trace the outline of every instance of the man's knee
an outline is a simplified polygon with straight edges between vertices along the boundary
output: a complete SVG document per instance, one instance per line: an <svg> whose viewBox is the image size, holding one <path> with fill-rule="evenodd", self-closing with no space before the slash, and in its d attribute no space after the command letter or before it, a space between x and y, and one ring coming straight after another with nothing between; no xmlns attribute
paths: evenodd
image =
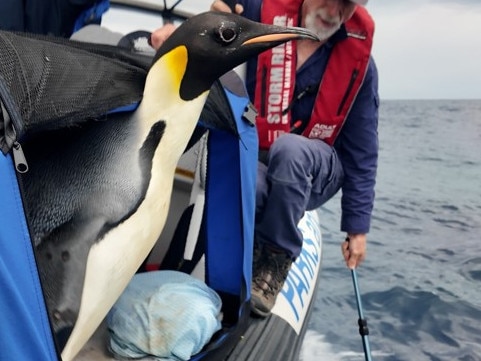
<svg viewBox="0 0 481 361"><path fill-rule="evenodd" d="M277 139L272 145L269 152L269 163L276 162L287 162L291 161L295 162L300 161L306 157L306 152L305 147L303 143L308 139L300 135L292 134L285 134Z"/></svg>
<svg viewBox="0 0 481 361"><path fill-rule="evenodd" d="M304 181L310 173L313 161L311 152L306 142L310 140L302 136L291 134L286 134L276 140L273 144L269 152L268 169L268 178L287 183L296 183L300 181Z"/></svg>

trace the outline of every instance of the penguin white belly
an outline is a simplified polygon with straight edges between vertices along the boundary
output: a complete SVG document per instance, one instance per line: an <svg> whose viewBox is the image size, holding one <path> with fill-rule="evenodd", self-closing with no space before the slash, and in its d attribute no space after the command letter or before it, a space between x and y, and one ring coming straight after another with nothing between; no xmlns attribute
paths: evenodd
<svg viewBox="0 0 481 361"><path fill-rule="evenodd" d="M157 148L152 162L151 179L144 199L135 213L105 235L102 240L93 245L88 256L79 314L72 332L62 352L62 361L69 361L73 359L94 332L118 298L155 244L164 226L168 214L176 165L195 127L197 119L192 122L192 114L200 114L203 105L207 94L204 94L181 109L186 119L179 118L178 109L171 109L170 114L165 114L165 108L162 116L155 119L177 119L177 123L167 122L165 132ZM149 130L146 126L142 133L148 134Z"/></svg>

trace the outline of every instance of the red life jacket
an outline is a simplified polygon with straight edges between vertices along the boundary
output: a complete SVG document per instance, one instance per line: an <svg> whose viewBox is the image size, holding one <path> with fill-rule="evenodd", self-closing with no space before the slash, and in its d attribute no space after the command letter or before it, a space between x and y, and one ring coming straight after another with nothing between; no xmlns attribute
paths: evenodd
<svg viewBox="0 0 481 361"><path fill-rule="evenodd" d="M318 91L310 119L302 134L310 138L319 138L332 146L343 125L362 84L367 70L371 51L374 31L374 23L367 10L359 5L350 20L345 23L348 37L336 43L332 51ZM290 132L292 125L290 111L283 111L289 108L295 86L296 66L296 51L295 42L289 42L265 52L258 57L257 76L254 105L259 112L256 121L259 137L259 144L261 149L268 149L280 135ZM261 22L286 26L297 26L301 7L303 0L264 0L261 13Z"/></svg>

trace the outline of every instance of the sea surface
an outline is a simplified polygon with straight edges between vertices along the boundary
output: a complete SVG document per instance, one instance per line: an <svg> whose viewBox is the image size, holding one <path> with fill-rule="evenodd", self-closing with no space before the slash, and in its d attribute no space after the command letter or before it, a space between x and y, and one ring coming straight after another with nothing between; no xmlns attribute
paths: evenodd
<svg viewBox="0 0 481 361"><path fill-rule="evenodd" d="M402 101L386 100L381 103L379 125L380 153L376 191L376 199L368 245L367 259L357 270L364 314L367 319L370 333L368 337L372 360L393 361L468 361L481 360L481 100L430 100ZM323 254L320 285L309 327L301 352L301 361L338 361L365 360L357 323L358 315L352 277L341 258L340 244L344 236L339 230L339 196L322 207L323 225Z"/></svg>

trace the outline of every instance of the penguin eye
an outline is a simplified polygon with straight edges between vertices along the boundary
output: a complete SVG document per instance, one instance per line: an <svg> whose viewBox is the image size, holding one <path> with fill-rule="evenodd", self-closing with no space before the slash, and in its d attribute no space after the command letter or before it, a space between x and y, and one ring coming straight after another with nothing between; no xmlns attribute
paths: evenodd
<svg viewBox="0 0 481 361"><path fill-rule="evenodd" d="M234 23L222 23L222 25L217 29L217 33L218 41L222 43L223 44L229 44L235 40L237 36L237 31L236 27Z"/></svg>

